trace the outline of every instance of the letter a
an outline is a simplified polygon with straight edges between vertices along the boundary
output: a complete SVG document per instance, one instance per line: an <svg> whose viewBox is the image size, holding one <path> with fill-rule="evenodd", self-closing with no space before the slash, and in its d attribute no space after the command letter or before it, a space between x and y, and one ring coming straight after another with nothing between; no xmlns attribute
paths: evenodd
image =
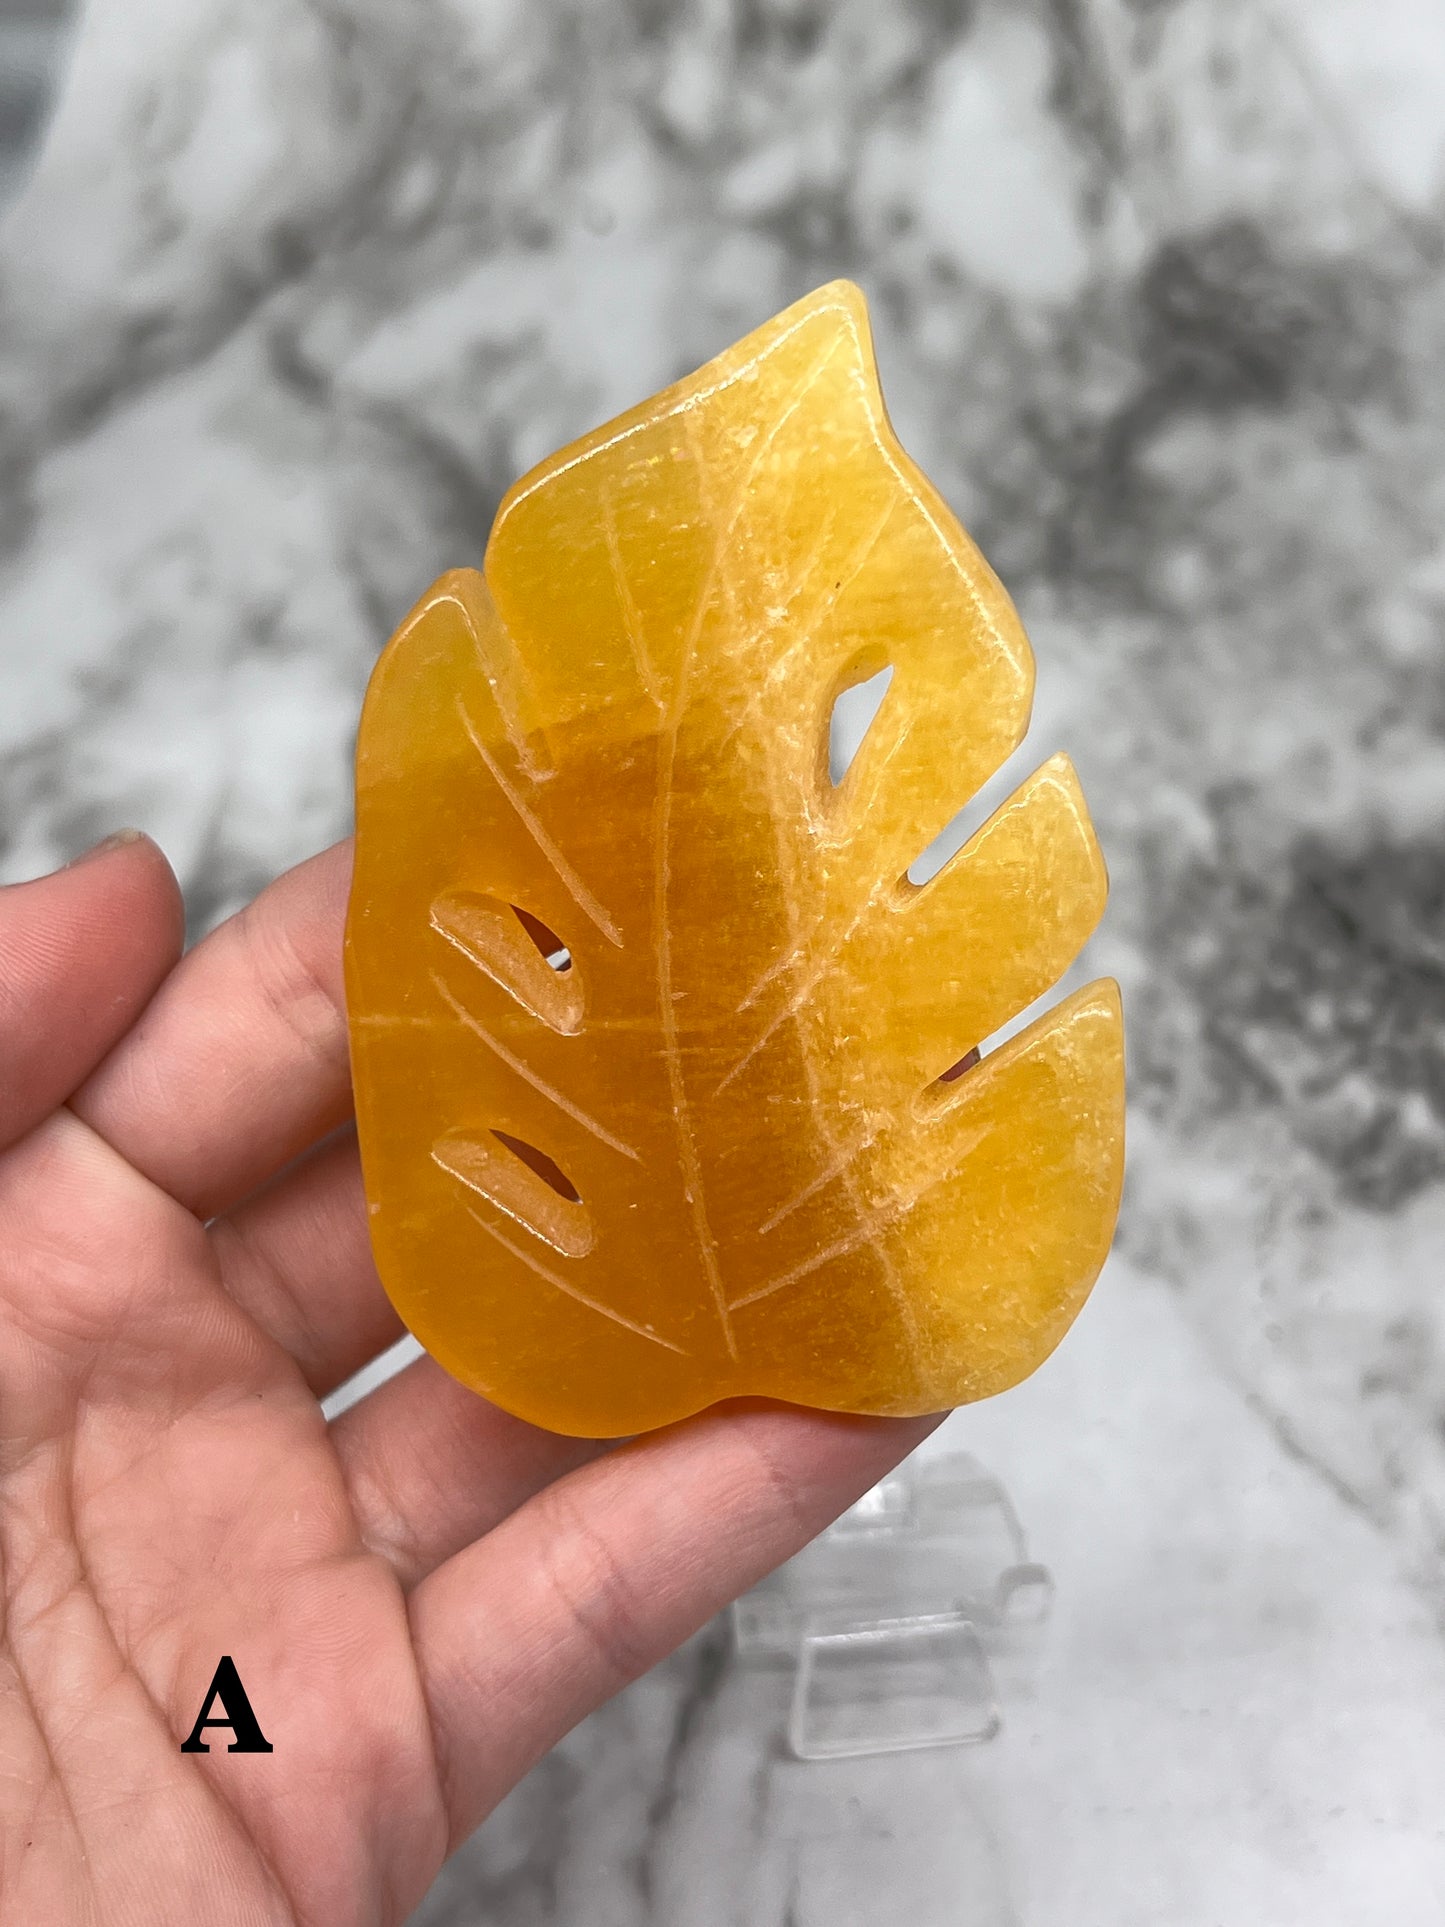
<svg viewBox="0 0 1445 1927"><path fill-rule="evenodd" d="M220 1659L200 1713L188 1738L181 1744L180 1751L209 1753L210 1747L200 1736L207 1727L230 1727L236 1735L227 1750L231 1752L269 1753L274 1750L262 1733L232 1658L227 1654ZM225 1712L225 1718L210 1718L210 1710L218 1698Z"/></svg>

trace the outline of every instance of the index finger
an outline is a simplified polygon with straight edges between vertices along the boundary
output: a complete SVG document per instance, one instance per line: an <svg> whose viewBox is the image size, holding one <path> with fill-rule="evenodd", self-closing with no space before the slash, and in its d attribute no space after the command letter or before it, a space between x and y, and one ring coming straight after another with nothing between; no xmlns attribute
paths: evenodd
<svg viewBox="0 0 1445 1927"><path fill-rule="evenodd" d="M350 1116L351 1096L342 964L342 937L351 870L349 838L281 876L246 907L202 940L172 971L140 1019L72 1097L71 1108L139 1171L204 1220L229 1207Z"/></svg>

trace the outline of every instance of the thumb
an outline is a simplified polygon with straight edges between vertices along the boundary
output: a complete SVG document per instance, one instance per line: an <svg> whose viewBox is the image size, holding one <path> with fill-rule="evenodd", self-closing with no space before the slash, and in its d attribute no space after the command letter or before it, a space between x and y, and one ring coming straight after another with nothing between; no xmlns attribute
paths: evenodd
<svg viewBox="0 0 1445 1927"><path fill-rule="evenodd" d="M183 912L178 884L161 850L139 831L124 831L50 876L0 889L0 1149L10 1144L66 1099L133 1023L180 955L183 942Z"/></svg>

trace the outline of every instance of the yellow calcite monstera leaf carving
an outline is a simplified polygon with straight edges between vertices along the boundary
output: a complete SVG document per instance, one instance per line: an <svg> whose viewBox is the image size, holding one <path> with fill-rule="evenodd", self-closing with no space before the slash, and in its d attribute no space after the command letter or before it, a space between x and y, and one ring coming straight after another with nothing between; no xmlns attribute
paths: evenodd
<svg viewBox="0 0 1445 1927"><path fill-rule="evenodd" d="M1058 980L1102 912L1106 875L1070 763L1048 760L924 887L908 882L908 866L1022 739L1031 702L1032 655L1006 594L941 499L896 443L878 389L862 295L843 282L819 290L679 384L543 463L503 500L480 572L456 570L428 591L378 662L358 743L358 839L346 951L358 1125L378 1270L408 1326L446 1369L516 1414L568 1434L628 1435L742 1393L861 1413L916 1414L994 1393L1027 1375L1060 1340L1099 1270L1113 1233L1122 1169L1122 1028L1116 986L1092 983L975 1064L974 1048ZM894 675L856 757L836 787L828 775L829 718L838 692L891 664Z"/></svg>

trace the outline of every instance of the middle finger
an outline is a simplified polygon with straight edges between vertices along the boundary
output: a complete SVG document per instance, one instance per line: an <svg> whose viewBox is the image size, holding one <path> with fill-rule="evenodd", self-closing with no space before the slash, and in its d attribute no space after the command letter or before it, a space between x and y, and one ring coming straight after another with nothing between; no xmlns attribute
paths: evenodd
<svg viewBox="0 0 1445 1927"><path fill-rule="evenodd" d="M331 1434L365 1541L387 1557L408 1588L505 1519L560 1476L608 1452L617 1441L580 1439L551 1433L505 1412L451 1378L434 1360L424 1355L332 1422Z"/></svg>
<svg viewBox="0 0 1445 1927"><path fill-rule="evenodd" d="M235 1209L212 1222L207 1231L223 1285L231 1298L295 1359L317 1397L323 1397L402 1336L404 1326L386 1296L374 1266L367 1231L368 1218L355 1131L348 1126Z"/></svg>

